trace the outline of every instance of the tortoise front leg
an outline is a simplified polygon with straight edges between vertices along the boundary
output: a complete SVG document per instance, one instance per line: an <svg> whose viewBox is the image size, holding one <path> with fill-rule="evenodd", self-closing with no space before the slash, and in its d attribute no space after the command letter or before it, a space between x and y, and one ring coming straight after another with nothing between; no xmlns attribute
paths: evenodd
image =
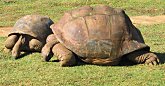
<svg viewBox="0 0 165 86"><path fill-rule="evenodd" d="M51 59L53 55L52 50L53 46L59 42L55 40L53 40L48 42L47 42L42 49L41 52L44 59L44 61L49 61Z"/></svg>
<svg viewBox="0 0 165 86"><path fill-rule="evenodd" d="M44 59L44 61L49 61L52 57L53 56L52 49L55 44L59 43L54 34L51 34L47 37L46 42L46 43L42 49L41 52Z"/></svg>
<svg viewBox="0 0 165 86"><path fill-rule="evenodd" d="M156 54L149 52L151 53L146 53L145 56L146 54L145 64L151 65L155 65L159 64L160 61L159 60L157 56L158 55L154 55Z"/></svg>
<svg viewBox="0 0 165 86"><path fill-rule="evenodd" d="M127 56L128 59L136 63L142 64L145 63L143 64L154 65L158 65L159 64L159 60L157 56L158 55L156 55L153 53L147 51L141 50L142 51L138 50L140 51L136 51L129 54Z"/></svg>
<svg viewBox="0 0 165 86"><path fill-rule="evenodd" d="M18 40L15 44L12 50L12 56L15 58L17 58L20 54L21 45L23 44L22 39L23 41L23 38L21 34Z"/></svg>
<svg viewBox="0 0 165 86"><path fill-rule="evenodd" d="M64 67L69 66L73 66L77 64L76 59L74 54L60 43L59 43L55 45L54 46L52 50L55 56L57 56L57 58L58 58L60 62L60 66Z"/></svg>

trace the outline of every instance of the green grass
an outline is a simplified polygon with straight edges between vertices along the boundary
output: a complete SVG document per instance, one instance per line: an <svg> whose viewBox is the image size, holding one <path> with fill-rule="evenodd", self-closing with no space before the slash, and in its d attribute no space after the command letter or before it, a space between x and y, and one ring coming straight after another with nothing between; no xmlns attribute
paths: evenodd
<svg viewBox="0 0 165 86"><path fill-rule="evenodd" d="M158 25L144 26L138 26L138 27L141 31L145 41L147 45L151 46L151 51L154 52L160 57L161 61L163 61L164 64L165 58L165 44L164 46L165 42L165 37L164 39L165 35L165 31L164 33L165 25L165 24L156 24Z"/></svg>
<svg viewBox="0 0 165 86"><path fill-rule="evenodd" d="M130 67L124 66L111 66L107 67L103 66L88 65L84 65L72 67L64 67L66 68L59 67L59 63L49 62L50 63L42 62L41 60L42 56L38 53L31 54L20 59L16 60L12 59L12 57L1 51L0 55L4 58L0 59L0 69L1 67L0 76L1 76L0 81L0 86L7 86L11 85L12 86L25 85L29 86L30 85L39 86L43 85L52 86L86 86L84 85L91 86L119 86L117 85L124 86L128 85L131 86L143 86L150 85L148 86L154 85L161 86L165 85L165 65L163 64L162 64L158 66L146 66L142 65L128 66ZM4 38L0 38L3 40L4 42Z"/></svg>
<svg viewBox="0 0 165 86"><path fill-rule="evenodd" d="M103 4L124 9L128 15L132 16L135 15L160 15L165 13L165 1L163 0L48 0L50 1L44 0L1 0L0 3L0 26L13 26L13 25L16 21L16 20L25 15L30 14L38 14L47 15L51 17L55 22L63 15L64 11L72 9L86 5L89 5L94 6L99 4Z"/></svg>
<svg viewBox="0 0 165 86"><path fill-rule="evenodd" d="M46 86L44 85L51 86L164 86L165 84L165 63L164 65L165 59L165 41L164 36L165 38L165 34L164 27L165 29L165 24L157 24L159 25L143 26L137 26L141 31L144 37L145 41L147 45L151 46L151 51L157 54L161 60L161 64L157 66L138 65L130 66L105 66L87 65L83 65L72 67L59 67L59 62L42 62L42 56L38 53L34 53L26 56L20 59L16 60L11 57L11 53L7 53L3 51L4 47L4 42L7 37L0 37L0 86ZM93 6L99 4L106 4L115 7L119 7L125 9L129 16L140 15L160 15L164 13L165 9L165 4L164 0L86 0L88 1L82 0L48 0L50 1L42 0L1 0L0 5L0 26L12 26L18 18L28 14L36 14L49 15L56 23L62 15L64 11L76 8L85 5L89 5Z"/></svg>
<svg viewBox="0 0 165 86"><path fill-rule="evenodd" d="M11 57L10 53L5 53L3 50L4 46L4 42L6 38L7 37L0 37L0 69L1 67L0 74L0 86L10 86L8 85L14 86L23 85L30 86L28 85L39 86L43 85L52 86L104 86L136 86L164 86L165 84L165 59L164 46L165 48L164 42L165 42L164 38L165 32L163 32L164 28L165 28L165 24L157 24L159 25L143 26L138 26L138 27L141 31L147 44L151 46L151 51L157 53L157 54L161 60L161 64L157 66L138 65L130 66L105 66L87 65L83 65L72 67L59 67L59 63L57 62L43 62L41 61L42 57L39 53L34 53L17 60L15 60Z"/></svg>

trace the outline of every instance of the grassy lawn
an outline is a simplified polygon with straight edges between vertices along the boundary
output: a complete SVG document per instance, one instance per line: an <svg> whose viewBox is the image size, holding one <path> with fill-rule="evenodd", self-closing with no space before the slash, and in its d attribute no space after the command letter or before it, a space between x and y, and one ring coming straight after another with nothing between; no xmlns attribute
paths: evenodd
<svg viewBox="0 0 165 86"><path fill-rule="evenodd" d="M1 0L0 3L0 26L10 26L14 24L17 19L25 15L30 14L38 14L47 15L51 17L55 22L62 16L64 11L72 9L86 5L89 5L94 6L100 4L105 4L114 7L123 8L126 12L127 14L131 16L136 15L160 15L165 13L165 1L163 0L48 0L50 1L44 0Z"/></svg>
<svg viewBox="0 0 165 86"><path fill-rule="evenodd" d="M130 66L105 66L87 65L83 65L72 67L59 67L59 63L55 62L42 62L42 56L38 53L34 53L17 60L14 60L9 53L6 53L3 51L4 47L4 42L7 37L0 37L0 86L31 86L29 85L36 86L46 86L44 85L51 86L164 86L165 84L165 63L164 65L165 59L165 38L164 40L165 34L165 24L156 24L158 25L144 26L140 26L142 25L137 26L141 31L144 37L146 43L151 47L151 51L157 54L161 60L161 64L157 66L138 65ZM18 18L28 14L38 14L47 15L51 17L56 23L62 15L64 11L76 8L85 5L89 5L93 6L99 4L105 4L110 6L123 8L129 16L142 15L160 15L165 13L165 4L164 0L85 0L48 0L50 1L44 0L0 0L0 26L12 26Z"/></svg>

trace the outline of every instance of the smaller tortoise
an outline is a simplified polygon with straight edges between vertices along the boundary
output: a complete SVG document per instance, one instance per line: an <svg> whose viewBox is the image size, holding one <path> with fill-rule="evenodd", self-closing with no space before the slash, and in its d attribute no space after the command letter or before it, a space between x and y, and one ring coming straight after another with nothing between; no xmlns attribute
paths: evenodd
<svg viewBox="0 0 165 86"><path fill-rule="evenodd" d="M53 22L50 18L46 16L36 15L27 15L23 17L18 20L15 24L12 30L9 34L8 37L5 42L5 47L9 50L11 51L12 49L12 56L16 58L20 56L20 52L22 51L27 52L32 52L34 51L41 52L42 47L43 47L46 42L46 39L49 34L52 34L52 30L50 29L50 25L54 24L53 23Z"/></svg>
<svg viewBox="0 0 165 86"><path fill-rule="evenodd" d="M43 48L42 50L42 54L44 58L45 61L49 61L51 58L53 53L59 59L61 67L62 66L71 66L76 65L77 61L76 56L83 61L90 64L103 65L118 65L122 58L127 58L131 61L135 62L136 63L142 63L156 65L159 63L159 60L155 54L150 52L150 47L145 44L142 36L140 32L132 23L129 18L122 9L112 8L108 6L99 6L94 7L86 6L73 10L66 12L64 15L57 24L53 24L50 29L52 29L54 34L52 34L47 38L47 42Z"/></svg>

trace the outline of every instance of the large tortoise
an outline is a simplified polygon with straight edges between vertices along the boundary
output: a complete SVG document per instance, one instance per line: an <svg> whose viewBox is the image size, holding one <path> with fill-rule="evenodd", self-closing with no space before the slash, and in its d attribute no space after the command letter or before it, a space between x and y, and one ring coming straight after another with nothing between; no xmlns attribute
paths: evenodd
<svg viewBox="0 0 165 86"><path fill-rule="evenodd" d="M52 34L48 36L46 45L43 47L42 52L45 61L49 61L52 57L51 52L59 59L61 67L62 66L71 66L76 65L77 61L76 62L76 57L77 57L83 61L90 64L103 65L118 65L122 57L123 58L127 58L131 61L135 62L136 63L143 63L155 65L159 63L159 60L155 54L150 52L150 47L145 44L142 36L140 32L132 23L129 18L122 9L112 8L108 6L100 5L102 6L89 7L91 6L86 6L73 10L66 12L64 15L57 24L53 24L51 27L53 31L54 34Z"/></svg>
<svg viewBox="0 0 165 86"><path fill-rule="evenodd" d="M15 24L12 30L9 34L8 37L5 42L5 47L10 50L12 50L12 56L16 58L20 56L20 52L22 51L27 52L31 52L36 51L40 52L42 48L46 42L46 39L48 35L52 34L52 30L50 29L50 25L54 24L53 23L53 22L50 18L46 16L36 15L27 15L23 17L18 20Z"/></svg>

